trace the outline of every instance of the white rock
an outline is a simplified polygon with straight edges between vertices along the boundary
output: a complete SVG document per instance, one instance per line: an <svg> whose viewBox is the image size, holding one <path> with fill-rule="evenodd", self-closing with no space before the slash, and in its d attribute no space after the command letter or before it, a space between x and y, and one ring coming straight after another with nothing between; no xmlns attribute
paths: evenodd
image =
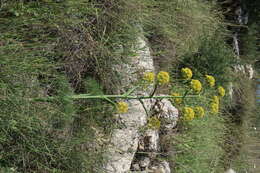
<svg viewBox="0 0 260 173"><path fill-rule="evenodd" d="M231 81L228 85L228 92L231 99L233 98L234 91L233 87L233 83Z"/></svg>
<svg viewBox="0 0 260 173"><path fill-rule="evenodd" d="M234 51L237 56L238 60L239 59L240 53L238 39L238 33L235 33L233 36L233 47Z"/></svg>
<svg viewBox="0 0 260 173"><path fill-rule="evenodd" d="M117 92L119 93L126 92L125 88L132 88L134 83L136 83L143 74L145 72L154 72L155 70L152 56L151 55L150 50L148 46L144 37L145 36L139 36L137 39L137 43L134 47L133 49L137 51L135 51L137 55L138 56L129 57L129 58L126 63L119 62L121 63L114 65L114 69L118 74L121 81L122 86L117 86L119 87ZM150 93L152 90L151 86L142 91L138 90L133 93L135 94L142 95Z"/></svg>
<svg viewBox="0 0 260 173"><path fill-rule="evenodd" d="M139 164L141 168L145 168L146 169L149 165L151 161L150 158L146 157L142 158L139 162Z"/></svg>
<svg viewBox="0 0 260 173"><path fill-rule="evenodd" d="M133 163L131 169L134 171L140 171L141 170L139 164L137 163L134 164Z"/></svg>
<svg viewBox="0 0 260 173"><path fill-rule="evenodd" d="M131 163L134 157L134 155L138 145L138 134L136 129L132 129L128 128L126 129L116 129L113 134L111 141L111 145L109 151L109 156L108 154L107 158L109 161L107 165L105 167L106 172L117 173L122 173L127 171L130 170Z"/></svg>
<svg viewBox="0 0 260 173"><path fill-rule="evenodd" d="M139 149L146 151L151 151L155 152L160 150L159 141L159 130L148 129L144 134L144 135L140 140L139 142ZM143 148L141 147L140 146L141 145L143 145Z"/></svg>
<svg viewBox="0 0 260 173"><path fill-rule="evenodd" d="M137 46L138 44L137 50L138 48L137 52L138 56L135 58L138 59L134 64L140 69L142 69L146 71L154 71L154 67L153 58L151 56L150 50L144 38L144 37L139 36L137 42L138 42Z"/></svg>
<svg viewBox="0 0 260 173"><path fill-rule="evenodd" d="M245 65L238 65L234 66L236 72L240 72L244 74L250 79L252 79L254 75L254 70L251 64L247 64Z"/></svg>
<svg viewBox="0 0 260 173"><path fill-rule="evenodd" d="M155 164L155 166L151 166L151 168L149 168L155 172L156 171L162 173L171 173L171 171L169 163L166 161L162 161L160 162Z"/></svg>
<svg viewBox="0 0 260 173"><path fill-rule="evenodd" d="M163 99L160 101L156 101L154 100L155 105L154 108L157 113L158 111L158 115L157 115L161 120L162 118L162 123L161 125L163 129L169 130L175 127L176 127L179 114L179 113L178 109L173 106L171 102L167 99Z"/></svg>
<svg viewBox="0 0 260 173"><path fill-rule="evenodd" d="M254 75L254 70L251 64L246 64L245 66L245 70L250 80L251 79L252 79Z"/></svg>
<svg viewBox="0 0 260 173"><path fill-rule="evenodd" d="M122 173L130 170L131 164L133 160L136 151L138 147L138 143L140 135L138 131L140 127L146 124L147 119L147 115L140 102L136 100L132 100L128 102L129 104L129 109L128 113L124 114L119 114L117 115L124 127L124 128L114 130L111 140L111 145L109 149L108 156L108 162L106 166L105 167L106 172L111 173Z"/></svg>
<svg viewBox="0 0 260 173"><path fill-rule="evenodd" d="M233 169L229 168L231 169L229 169L224 173L236 173Z"/></svg>
<svg viewBox="0 0 260 173"><path fill-rule="evenodd" d="M235 71L235 72L239 72L245 74L246 73L245 68L243 65L236 65L235 67L234 65Z"/></svg>
<svg viewBox="0 0 260 173"><path fill-rule="evenodd" d="M128 100L130 101L126 101L128 105L129 109L127 113L114 115L120 120L122 124L123 123L127 128L132 127L136 129L140 127L145 125L147 122L147 116L145 111L141 103L137 100ZM144 103L147 108L151 107L150 101L148 100L143 100Z"/></svg>
<svg viewBox="0 0 260 173"><path fill-rule="evenodd" d="M129 109L128 113L124 114L120 114L116 115L117 119L123 124L124 128L117 129L113 132L111 140L111 144L108 148L107 159L108 157L108 162L104 166L105 172L110 173L125 173L130 171L130 167L134 157L136 150L137 152L138 142L140 135L138 130L147 123L147 116L145 111L141 103L137 100L128 100ZM136 50L137 56L133 57L129 57L128 63L124 64L123 63L115 65L114 70L116 70L122 80L121 82L121 86L117 86L119 87L116 92L121 94L126 91L126 89L132 88L134 83L138 81L138 75L148 71L154 72L153 61L152 57L151 57L149 48L146 43L144 36L140 36L137 41L134 50ZM133 95L148 95L151 91L150 87L144 91L136 90ZM149 110L151 105L149 100L143 100L143 101L146 106Z"/></svg>

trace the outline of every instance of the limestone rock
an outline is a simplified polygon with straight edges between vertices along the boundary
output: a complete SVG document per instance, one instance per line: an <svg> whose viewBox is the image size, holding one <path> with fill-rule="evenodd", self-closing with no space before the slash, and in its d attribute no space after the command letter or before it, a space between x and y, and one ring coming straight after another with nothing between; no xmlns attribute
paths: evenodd
<svg viewBox="0 0 260 173"><path fill-rule="evenodd" d="M105 170L109 173L122 173L127 171L130 170L131 164L138 146L138 143L140 135L138 131L140 127L145 125L147 120L147 116L140 102L136 100L132 100L128 102L129 106L129 112L124 114L120 114L116 115L121 122L123 127L120 129L115 129L112 136L111 141L111 145L109 148L108 158L108 162L106 166L105 165Z"/></svg>
<svg viewBox="0 0 260 173"><path fill-rule="evenodd" d="M116 129L113 134L111 141L112 145L109 151L108 159L109 161L105 168L106 172L113 173L121 173L125 172L129 170L138 144L138 134L136 129L132 129L129 128L125 129Z"/></svg>
<svg viewBox="0 0 260 173"><path fill-rule="evenodd" d="M254 75L254 70L251 64L246 64L245 67L245 71L249 79L252 79Z"/></svg>
<svg viewBox="0 0 260 173"><path fill-rule="evenodd" d="M141 103L137 100L131 100L127 102L129 106L129 111L124 114L116 114L117 120L122 126L122 127L114 130L111 140L111 144L108 148L107 158L108 158L106 165L104 165L105 172L110 173L125 173L130 171L131 164L134 158L135 153L138 147L138 143L140 136L139 129L147 123L147 115ZM153 72L154 70L152 57L151 57L149 48L146 43L144 36L140 36L137 41L134 50L136 50L137 56L133 57L129 57L128 62L115 65L114 69L118 74L121 80L121 84L118 89L116 89L115 93L119 93L121 94L132 88L137 81L139 76L143 73L149 71ZM137 95L148 95L150 92L150 87L145 90L137 90L132 94ZM142 100L147 108L150 109L151 105L150 100Z"/></svg>
<svg viewBox="0 0 260 173"><path fill-rule="evenodd" d="M149 130L146 130L144 134L141 138L139 142L139 147L138 149L142 151L151 151L155 152L160 150L159 141L159 130L147 129Z"/></svg>
<svg viewBox="0 0 260 173"><path fill-rule="evenodd" d="M224 173L236 173L233 169L229 168L231 169L229 169Z"/></svg>
<svg viewBox="0 0 260 173"><path fill-rule="evenodd" d="M162 122L161 127L166 130L169 130L175 127L176 127L179 114L179 113L178 109L174 107L168 99L163 99L160 101L154 101L154 108L158 115L157 115L161 120Z"/></svg>
<svg viewBox="0 0 260 173"><path fill-rule="evenodd" d="M143 169L149 168L148 167L151 161L149 157L143 157L139 162L140 167Z"/></svg>
<svg viewBox="0 0 260 173"><path fill-rule="evenodd" d="M150 167L151 170L155 173L171 173L171 171L169 163L166 161L162 161L155 164L155 165Z"/></svg>

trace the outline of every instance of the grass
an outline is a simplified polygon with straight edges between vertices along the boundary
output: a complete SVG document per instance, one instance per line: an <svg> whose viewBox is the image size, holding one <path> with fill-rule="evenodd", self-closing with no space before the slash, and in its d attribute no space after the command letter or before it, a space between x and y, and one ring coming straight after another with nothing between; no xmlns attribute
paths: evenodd
<svg viewBox="0 0 260 173"><path fill-rule="evenodd" d="M128 62L129 58L136 55L135 45L137 37L143 33L147 39L158 70L170 71L173 77L173 91L184 92L183 83L177 80L180 76L179 72L182 67L190 67L194 73L194 78L200 79L204 83L204 74L210 74L217 78L217 84L226 86L233 76L229 76L230 66L234 63L231 48L223 41L230 35L225 29L222 16L217 5L214 1L191 0L184 1L176 0L101 0L88 1L80 0L76 1L72 0L57 1L53 0L12 0L0 2L0 11L0 140L0 172L49 172L53 173L78 172L102 172L102 167L106 160L103 154L106 150L107 140L115 127L115 122L111 106L105 102L97 100L89 100L72 101L64 96L83 93L98 94L114 94L121 86L121 78L114 65ZM181 173L193 170L193 172L216 172L223 171L223 166L221 160L224 153L222 146L224 142L223 136L228 130L224 124L228 121L222 116L211 115L208 111L204 119L197 119L187 124L180 125L180 132L170 140L171 145L176 146L177 154L170 158L175 170ZM217 93L213 89L203 90L203 97L193 100L187 100L187 105L205 105L209 111L207 97ZM41 102L33 101L29 98L52 96L57 98L50 102Z"/></svg>
<svg viewBox="0 0 260 173"><path fill-rule="evenodd" d="M87 78L86 75L82 75L85 70L92 73L90 57L82 58L88 54L81 52L88 46L84 43L88 38L81 39L82 34L75 34L84 30L83 24L84 16L90 17L96 13L95 8L83 1L67 1L63 3L59 3L52 1L35 1L27 2L7 1L1 7L1 17L0 19L3 23L0 28L2 34L0 38L1 45L0 50L1 67L0 76L0 91L1 95L0 106L1 141L0 163L1 171L18 172L99 172L104 160L103 156L104 148L101 147L97 133L104 134L109 134L112 127L112 123L113 119L107 104L100 101L90 102L84 101L78 102L74 102L65 98L64 96L79 92L103 92L97 80ZM50 102L32 102L29 98L55 96L58 98ZM71 39L68 35L73 33L75 33ZM86 61L89 63L88 67L85 67ZM94 148L92 144L97 144ZM83 63L78 66L79 62Z"/></svg>
<svg viewBox="0 0 260 173"><path fill-rule="evenodd" d="M148 9L145 16L143 20L144 30L151 46L153 56L160 68L167 71L171 70L172 65L186 54L192 54L198 51L199 46L203 44L202 36L208 37L212 38L215 34L222 26L221 22L222 18L221 14L219 13L216 5L212 2L207 2L198 0L178 1L180 0L173 1L165 0L160 1L150 1L146 2Z"/></svg>
<svg viewBox="0 0 260 173"><path fill-rule="evenodd" d="M224 153L223 148L222 150L221 145L224 139L222 138L225 127L222 117L214 115L207 114L203 119L196 119L190 123L185 125L184 129L177 135L173 139L173 144L175 147L176 153L173 157L174 171L180 173L193 172L196 173L221 172L225 171L219 166L222 162L221 157Z"/></svg>
<svg viewBox="0 0 260 173"><path fill-rule="evenodd" d="M239 102L234 103L231 118L229 122L229 136L227 136L227 140L230 141L229 145L226 145L227 158L225 158L227 165L235 167L238 172L255 172L258 170L253 169L253 164L252 160L258 156L251 155L250 152L254 151L250 146L258 143L258 139L255 135L256 132L253 127L257 127L258 117L259 113L259 109L256 104L255 97L255 81L251 81L244 77L239 77L239 87L235 89L237 93L237 97L235 100Z"/></svg>
<svg viewBox="0 0 260 173"><path fill-rule="evenodd" d="M201 75L199 72L195 71L192 73L194 74L193 79L199 79L202 83L203 88L201 92L197 97L191 98L187 98L180 104L174 104L180 111L185 106L193 107L199 106L203 107L205 111L205 115L202 119L197 117L193 120L189 122L183 121L179 122L177 129L177 133L173 134L171 138L165 141L171 143L172 147L172 153L168 158L170 161L173 170L179 173L189 172L200 173L216 172L216 173L224 171L223 160L223 156L225 155L225 151L222 145L226 142L224 137L227 132L226 124L227 120L225 116L221 116L228 98L228 95L220 100L220 111L218 114L212 113L210 105L213 96L218 95L217 89L216 89L218 85L212 88L208 85L205 79L205 74ZM172 91L179 93L182 95L190 88L190 82L183 81L178 78L171 80L175 82L172 86ZM195 94L190 91L189 94ZM219 78L215 78L217 82ZM215 83L220 85L220 82Z"/></svg>

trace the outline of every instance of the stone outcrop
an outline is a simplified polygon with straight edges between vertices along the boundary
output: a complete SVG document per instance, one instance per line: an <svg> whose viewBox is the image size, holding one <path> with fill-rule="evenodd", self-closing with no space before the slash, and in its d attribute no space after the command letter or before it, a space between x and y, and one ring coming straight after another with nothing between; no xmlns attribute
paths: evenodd
<svg viewBox="0 0 260 173"><path fill-rule="evenodd" d="M231 169L229 169L224 173L236 173L233 169L229 168Z"/></svg>
<svg viewBox="0 0 260 173"><path fill-rule="evenodd" d="M161 171L161 173L171 173L168 161L156 161L156 153L160 153L160 130L166 130L174 128L176 126L176 122L178 118L178 110L166 99L162 99L161 101L157 101L154 99L147 99L143 101L142 105L139 100L125 100L129 106L129 111L124 114L119 114L115 115L118 122L118 128L114 130L111 139L110 146L108 147L107 158L108 161L104 167L105 172L112 173L143 172L155 172ZM144 37L140 36L137 41L138 43L136 49L137 56L133 57L129 57L129 61L125 64L119 64L114 66L120 76L122 86L118 89L118 93L126 92L130 88L134 86L141 74L148 71L153 72L155 71L152 57L151 57L149 48ZM158 112L152 116L156 116L162 123L160 129L151 129L147 128L147 120L149 116L143 107L144 105L149 112ZM153 89L148 87L144 90L142 89L138 89L132 94L137 95L149 95Z"/></svg>

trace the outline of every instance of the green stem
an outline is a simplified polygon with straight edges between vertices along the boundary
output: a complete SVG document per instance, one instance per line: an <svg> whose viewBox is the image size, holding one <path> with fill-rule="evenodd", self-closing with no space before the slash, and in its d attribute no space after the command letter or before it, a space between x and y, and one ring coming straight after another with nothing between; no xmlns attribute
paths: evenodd
<svg viewBox="0 0 260 173"><path fill-rule="evenodd" d="M116 106L116 103L109 99L110 98L104 97L102 98L104 99L113 105Z"/></svg>
<svg viewBox="0 0 260 173"><path fill-rule="evenodd" d="M136 86L131 89L124 94L122 95L124 96L128 96L136 90L139 86L140 85Z"/></svg>
<svg viewBox="0 0 260 173"><path fill-rule="evenodd" d="M155 99L172 98L183 98L184 96L169 96L171 95L167 96L133 96L117 95L100 95L92 96L81 94L77 95L68 96L72 99L101 99L105 97L108 98L114 98L131 99L149 99L153 98ZM198 95L185 95L186 98L187 97L198 97Z"/></svg>
<svg viewBox="0 0 260 173"><path fill-rule="evenodd" d="M154 95L148 96L138 96L120 95L96 95L92 96L87 94L80 94L78 95L77 95L65 96L70 99L103 99L107 100L107 101L112 103L113 101L109 99L115 98L128 99L135 99L140 100L145 99L149 99L153 98L156 99L173 98L183 98L190 97L188 98L198 97L198 95L187 95L187 94L183 96L169 96L171 95L165 96L152 96ZM52 101L58 98L59 97L44 97L40 98L30 98L31 101L40 101L45 102Z"/></svg>
<svg viewBox="0 0 260 173"><path fill-rule="evenodd" d="M183 101L187 95L189 91L190 90L187 90L182 97Z"/></svg>
<svg viewBox="0 0 260 173"><path fill-rule="evenodd" d="M156 83L153 91L150 96L152 98L154 95L158 87L158 83Z"/></svg>
<svg viewBox="0 0 260 173"><path fill-rule="evenodd" d="M143 101L141 100L143 99L138 99L139 101L142 105L142 106L144 109L148 118L149 115L148 112L145 106Z"/></svg>

